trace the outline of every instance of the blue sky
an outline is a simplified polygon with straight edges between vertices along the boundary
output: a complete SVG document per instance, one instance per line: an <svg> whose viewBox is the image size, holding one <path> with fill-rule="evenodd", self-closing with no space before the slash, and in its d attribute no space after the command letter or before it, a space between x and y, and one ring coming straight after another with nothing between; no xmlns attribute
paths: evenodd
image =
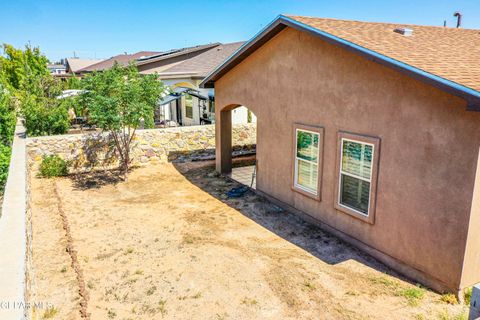
<svg viewBox="0 0 480 320"><path fill-rule="evenodd" d="M380 0L262 0L224 1L206 0L202 1L178 0L138 0L134 1L118 0L113 1L95 0L60 1L54 0L0 0L1 15L0 22L0 42L10 43L18 47L28 42L39 47L52 60L73 56L74 50L77 56L87 58L105 58L124 52L132 53L143 50L161 51L181 47L214 42L230 42L247 40L281 13L356 20L407 23L430 25L442 25L445 19L448 26L454 26L456 21L452 14L458 10L464 14L463 27L480 29L480 0L404 0L400 1Z"/></svg>

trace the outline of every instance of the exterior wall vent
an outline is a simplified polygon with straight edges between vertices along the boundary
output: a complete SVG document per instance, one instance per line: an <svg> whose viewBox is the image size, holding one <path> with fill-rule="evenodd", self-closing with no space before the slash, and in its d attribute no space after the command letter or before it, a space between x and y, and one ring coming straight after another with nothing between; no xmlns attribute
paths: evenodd
<svg viewBox="0 0 480 320"><path fill-rule="evenodd" d="M405 28L395 28L394 31L395 32L405 36L412 36L413 34L413 29Z"/></svg>

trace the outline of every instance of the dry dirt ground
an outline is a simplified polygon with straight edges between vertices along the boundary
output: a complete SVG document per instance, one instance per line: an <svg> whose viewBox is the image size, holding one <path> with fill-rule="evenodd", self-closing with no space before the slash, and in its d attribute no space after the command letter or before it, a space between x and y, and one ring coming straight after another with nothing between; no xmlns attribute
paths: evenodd
<svg viewBox="0 0 480 320"><path fill-rule="evenodd" d="M237 184L215 174L211 165L187 164L168 164L135 169L126 182L119 182L107 174L51 179L31 178L31 208L33 228L32 287L32 301L45 301L54 306L50 309L38 308L33 311L33 319L82 319L80 303L86 301L85 309L90 319L350 319L464 319L467 307L444 303L441 296L403 280L378 262L292 214L286 212L251 192L238 199L227 199L225 192ZM76 267L84 276L80 278L72 266L71 255L65 250L68 244L62 212L66 218L77 258ZM79 295L80 287L85 297Z"/></svg>

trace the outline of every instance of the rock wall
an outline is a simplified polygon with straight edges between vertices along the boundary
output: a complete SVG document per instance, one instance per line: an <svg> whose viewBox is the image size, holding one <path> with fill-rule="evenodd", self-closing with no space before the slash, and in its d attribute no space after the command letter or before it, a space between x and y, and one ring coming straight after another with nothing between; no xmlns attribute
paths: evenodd
<svg viewBox="0 0 480 320"><path fill-rule="evenodd" d="M144 165L150 163L177 161L183 161L198 158L213 158L215 154L215 125L196 126L156 129L138 130L134 139L131 152L133 165ZM70 171L75 172L89 171L93 168L110 168L117 165L117 158L113 142L106 133L93 133L87 134L64 135L28 138L26 142L27 161L30 170L36 171L44 155L56 154L70 162ZM239 124L232 127L234 152L238 153L255 151L256 140L256 124Z"/></svg>

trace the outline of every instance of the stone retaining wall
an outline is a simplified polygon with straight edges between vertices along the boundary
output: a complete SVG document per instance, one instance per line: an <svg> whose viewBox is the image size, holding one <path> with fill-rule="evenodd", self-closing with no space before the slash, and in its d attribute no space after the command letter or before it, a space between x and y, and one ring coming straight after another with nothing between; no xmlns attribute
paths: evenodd
<svg viewBox="0 0 480 320"><path fill-rule="evenodd" d="M132 165L143 165L151 163L167 162L177 160L186 160L199 157L208 158L213 158L215 153L215 125L197 126L141 130L137 131L132 147ZM110 168L117 165L117 160L113 143L107 134L97 133L86 134L64 135L28 138L26 142L27 150L27 160L30 170L36 171L44 155L56 154L70 162L70 171L75 172L85 171L95 168ZM234 150L239 151L248 151L255 148L256 140L256 124L233 125L232 134Z"/></svg>

